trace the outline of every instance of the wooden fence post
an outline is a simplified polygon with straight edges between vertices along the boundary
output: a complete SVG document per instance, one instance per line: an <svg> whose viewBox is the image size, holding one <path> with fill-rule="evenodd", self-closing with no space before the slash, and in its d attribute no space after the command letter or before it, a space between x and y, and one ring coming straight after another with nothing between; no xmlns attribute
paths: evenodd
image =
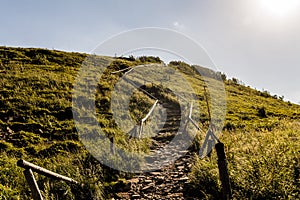
<svg viewBox="0 0 300 200"><path fill-rule="evenodd" d="M217 153L218 158L218 162L219 174L222 185L222 189L223 197L224 200L228 200L231 199L231 194L232 196L231 189L231 188L229 176L227 165L226 157L223 143L220 142L215 145L215 146Z"/></svg>
<svg viewBox="0 0 300 200"><path fill-rule="evenodd" d="M70 183L75 184L79 184L78 182L70 178L59 174L46 169L21 159L22 160L18 160L17 165L25 169L29 169L37 173L41 174L50 178L52 178L58 180L63 180Z"/></svg>
<svg viewBox="0 0 300 200"><path fill-rule="evenodd" d="M41 194L37 183L34 176L33 171L37 173L41 174L50 178L56 179L59 180L63 180L72 184L74 184L78 185L80 184L76 181L70 178L56 173L26 161L21 159L22 160L18 160L17 165L25 169L23 173L24 173L26 179L32 193L32 196L34 200L43 200L43 198Z"/></svg>
<svg viewBox="0 0 300 200"><path fill-rule="evenodd" d="M32 198L35 200L43 200L43 198L40 192L39 188L32 171L31 169L25 169L23 173L24 173L26 179L32 193Z"/></svg>
<svg viewBox="0 0 300 200"><path fill-rule="evenodd" d="M112 136L109 137L110 143L110 150L113 156L114 154L115 156L114 140L114 137Z"/></svg>

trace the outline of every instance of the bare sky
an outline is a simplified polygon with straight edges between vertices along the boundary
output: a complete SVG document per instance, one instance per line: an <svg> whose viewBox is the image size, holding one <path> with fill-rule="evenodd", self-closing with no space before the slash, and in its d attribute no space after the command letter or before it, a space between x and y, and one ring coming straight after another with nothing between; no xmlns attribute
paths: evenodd
<svg viewBox="0 0 300 200"><path fill-rule="evenodd" d="M89 52L102 42L114 35L134 28L151 27L158 27L176 30L192 38L204 47L220 71L224 72L230 77L235 77L255 88L269 90L272 94L283 95L288 100L296 103L300 103L300 65L300 0L192 0L153 0L149 1L133 0L111 0L107 1L95 0L86 1L72 0L53 0L49 1L33 0L1 0L0 25L0 45L28 47L38 47L70 51Z"/></svg>

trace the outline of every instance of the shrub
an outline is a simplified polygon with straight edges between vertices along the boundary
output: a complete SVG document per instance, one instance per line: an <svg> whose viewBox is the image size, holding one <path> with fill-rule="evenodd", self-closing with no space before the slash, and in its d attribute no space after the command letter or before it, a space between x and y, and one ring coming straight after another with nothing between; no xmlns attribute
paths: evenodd
<svg viewBox="0 0 300 200"><path fill-rule="evenodd" d="M140 56L142 57L138 57L138 61L139 60L143 63L149 62L150 63L161 63L162 61L159 57L149 56Z"/></svg>
<svg viewBox="0 0 300 200"><path fill-rule="evenodd" d="M259 109L258 107L258 114L257 115L262 118L266 118L267 117L265 108L264 107L260 107Z"/></svg>
<svg viewBox="0 0 300 200"><path fill-rule="evenodd" d="M201 199L221 199L220 186L219 182L218 181L218 171L216 168L216 163L213 163L208 160L204 160L200 161L200 159L196 157L196 161L190 174L191 181L189 185L189 190L190 190L189 194L192 192L196 198L197 197Z"/></svg>

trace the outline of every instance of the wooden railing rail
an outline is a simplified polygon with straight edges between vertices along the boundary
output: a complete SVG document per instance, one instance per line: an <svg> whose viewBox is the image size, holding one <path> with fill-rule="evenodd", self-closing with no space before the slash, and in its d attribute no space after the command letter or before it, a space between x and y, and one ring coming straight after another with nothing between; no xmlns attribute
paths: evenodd
<svg viewBox="0 0 300 200"><path fill-rule="evenodd" d="M143 129L144 122L148 119L154 110L158 102L158 101L157 99L146 116L141 120L140 124L140 128L138 137L140 138L142 133Z"/></svg>

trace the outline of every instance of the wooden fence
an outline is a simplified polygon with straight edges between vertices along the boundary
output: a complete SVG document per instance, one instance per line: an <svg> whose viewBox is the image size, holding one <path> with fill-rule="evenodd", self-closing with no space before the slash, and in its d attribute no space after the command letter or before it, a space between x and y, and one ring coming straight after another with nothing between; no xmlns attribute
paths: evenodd
<svg viewBox="0 0 300 200"><path fill-rule="evenodd" d="M38 173L53 179L62 180L68 182L72 184L79 184L78 182L70 178L51 171L31 163L24 160L19 160L17 163L18 166L23 168L25 169L23 173L24 173L25 177L30 188L32 193L32 198L35 200L43 200L41 193L33 173L34 172Z"/></svg>

